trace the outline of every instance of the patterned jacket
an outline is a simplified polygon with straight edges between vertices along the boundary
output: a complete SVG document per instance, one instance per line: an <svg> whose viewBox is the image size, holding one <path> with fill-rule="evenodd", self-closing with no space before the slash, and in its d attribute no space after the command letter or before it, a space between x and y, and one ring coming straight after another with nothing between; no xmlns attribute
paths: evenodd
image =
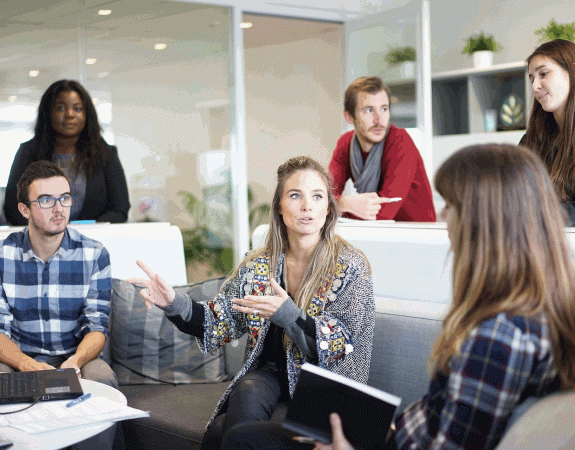
<svg viewBox="0 0 575 450"><path fill-rule="evenodd" d="M291 341L287 344L286 355L290 396L294 391L303 362L310 362L365 384L369 374L375 318L375 307L370 269L364 256L355 249L340 246L337 268L332 281L320 288L307 310L307 315L314 319L318 360L313 360L307 356ZM204 337L197 339L201 350L208 353L227 343L237 344L236 340L249 332L243 364L219 402L210 422L214 420L223 408L233 387L242 376L258 367L258 359L263 349L264 340L271 323L262 318L244 314L233 310L231 300L246 295L273 295L269 280L269 257L259 255L241 266L237 275L225 284L215 299L204 304ZM278 262L275 278L280 281L283 275L284 259L283 253ZM166 311L168 317L176 312L168 307ZM194 314L202 310L194 309ZM177 297L174 305L180 301Z"/></svg>

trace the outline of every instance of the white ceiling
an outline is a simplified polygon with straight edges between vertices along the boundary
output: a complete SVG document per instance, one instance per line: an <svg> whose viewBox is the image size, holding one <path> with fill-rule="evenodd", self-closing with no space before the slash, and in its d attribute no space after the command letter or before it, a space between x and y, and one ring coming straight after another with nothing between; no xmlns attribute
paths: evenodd
<svg viewBox="0 0 575 450"><path fill-rule="evenodd" d="M46 80L53 80L67 76L78 77L79 70L85 70L87 79L103 73L127 72L136 67L173 64L229 51L231 17L229 8L213 2L209 5L183 1L145 0L0 0L0 101L5 101L1 92L11 96L17 88L20 95L48 86ZM255 25L244 32L244 43L246 48L284 43L332 31L341 25L332 22L303 20L247 14L246 19ZM160 52L152 50L156 42L167 43L167 49ZM97 58L95 66L84 67L83 61L89 57ZM35 79L30 78L27 73L33 69L40 70L40 75ZM108 9L113 12L106 17L96 14L101 9ZM348 8L340 1L336 0L334 6Z"/></svg>
<svg viewBox="0 0 575 450"><path fill-rule="evenodd" d="M229 5L236 6L245 11L267 14L246 14L245 19L253 23L253 27L244 31L244 44L246 49L266 45L273 45L304 39L334 31L343 20L361 17L367 22L373 17L382 16L384 10L420 2L412 0L206 0L202 5L188 0L0 0L0 103L17 90L20 99L25 101L26 93L34 103L40 93L54 80L65 77L78 78L80 72L83 80L96 80L104 74L129 73L135 68L173 65L202 58L229 53L231 16ZM160 51L152 50L156 42L167 43L167 49ZM84 62L87 57L98 59L94 66L86 66ZM31 69L40 70L40 75L34 79L27 75ZM107 16L98 15L99 9L108 9L113 12ZM306 16L315 20L292 19Z"/></svg>

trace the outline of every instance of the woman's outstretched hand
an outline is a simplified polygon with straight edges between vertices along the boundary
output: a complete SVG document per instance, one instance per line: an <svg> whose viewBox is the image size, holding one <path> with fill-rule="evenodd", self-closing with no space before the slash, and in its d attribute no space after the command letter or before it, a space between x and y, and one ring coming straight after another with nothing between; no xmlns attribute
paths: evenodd
<svg viewBox="0 0 575 450"><path fill-rule="evenodd" d="M146 274L149 278L149 280L141 278L132 278L125 280L129 283L135 285L143 286L140 292L140 294L146 302L147 309L151 309L152 304L161 307L167 306L173 302L175 298L175 292L171 285L164 280L159 274L155 274L151 269L142 262L138 260L136 263Z"/></svg>
<svg viewBox="0 0 575 450"><path fill-rule="evenodd" d="M269 320L271 317L289 296L285 290L284 290L274 278L270 279L270 284L276 294L275 296L259 296L247 295L242 298L244 299L233 298L232 301L233 305L232 308L237 311L261 317Z"/></svg>
<svg viewBox="0 0 575 450"><path fill-rule="evenodd" d="M347 440L344 435L340 416L336 413L332 413L329 418L332 431L332 443L329 445L322 444L318 442L315 443L314 450L353 450L352 446Z"/></svg>

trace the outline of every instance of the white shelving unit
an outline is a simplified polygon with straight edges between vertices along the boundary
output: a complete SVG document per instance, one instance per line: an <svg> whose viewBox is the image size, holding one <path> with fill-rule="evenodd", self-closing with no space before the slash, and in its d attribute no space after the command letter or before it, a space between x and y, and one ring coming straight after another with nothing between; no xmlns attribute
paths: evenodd
<svg viewBox="0 0 575 450"><path fill-rule="evenodd" d="M415 78L409 79L399 79L390 81L386 83L391 90L391 122L396 126L402 128L415 128L417 124L416 86Z"/></svg>
<svg viewBox="0 0 575 450"><path fill-rule="evenodd" d="M501 124L499 117L500 108L504 101L509 95L513 94L523 103L526 121L531 100L531 91L526 64L522 62L514 62L480 69L474 68L437 73L432 76L433 126L433 132L434 136L481 133L486 131L484 123L486 111L493 110L497 111L498 131L510 131ZM522 128L526 127L524 122Z"/></svg>
<svg viewBox="0 0 575 450"><path fill-rule="evenodd" d="M524 104L525 117L527 121L531 103L532 95L526 64L523 61L496 65L487 68L470 68L432 74L433 136L443 136L480 133L485 133L485 111L496 110L498 119L498 131L508 131L500 123L499 114L503 101L512 93ZM416 94L415 79L394 79L386 80L396 102L391 106L392 122L400 127L414 127L417 121Z"/></svg>

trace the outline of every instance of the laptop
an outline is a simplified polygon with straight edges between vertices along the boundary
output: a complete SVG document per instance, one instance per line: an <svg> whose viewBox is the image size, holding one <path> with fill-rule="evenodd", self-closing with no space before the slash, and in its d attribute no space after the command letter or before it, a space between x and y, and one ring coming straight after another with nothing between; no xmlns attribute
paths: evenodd
<svg viewBox="0 0 575 450"><path fill-rule="evenodd" d="M64 369L48 370L25 372L0 373L0 404L22 403L33 402L40 400L60 400L77 398L83 394L83 391L76 373L73 368Z"/></svg>

